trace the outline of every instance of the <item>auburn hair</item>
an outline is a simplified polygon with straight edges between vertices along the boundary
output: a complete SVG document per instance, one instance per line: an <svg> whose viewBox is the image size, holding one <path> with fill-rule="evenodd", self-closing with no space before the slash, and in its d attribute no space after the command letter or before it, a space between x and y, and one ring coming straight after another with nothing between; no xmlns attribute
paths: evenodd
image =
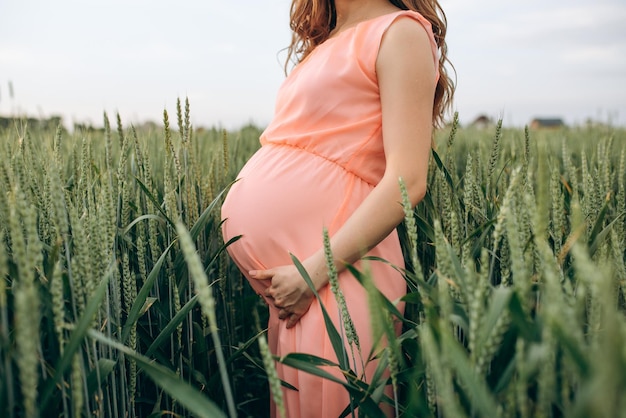
<svg viewBox="0 0 626 418"><path fill-rule="evenodd" d="M292 31L292 39L287 51L286 70L290 62L297 64L307 57L316 46L327 40L336 23L336 13L334 0L293 0L290 12L290 27ZM445 41L447 22L445 14L437 0L388 0L391 4L403 10L412 10L418 12L431 23L433 34L439 50L439 79L435 91L433 106L433 126L442 126L445 112L451 107L455 87L446 70L446 64L451 64L447 55L447 46Z"/></svg>

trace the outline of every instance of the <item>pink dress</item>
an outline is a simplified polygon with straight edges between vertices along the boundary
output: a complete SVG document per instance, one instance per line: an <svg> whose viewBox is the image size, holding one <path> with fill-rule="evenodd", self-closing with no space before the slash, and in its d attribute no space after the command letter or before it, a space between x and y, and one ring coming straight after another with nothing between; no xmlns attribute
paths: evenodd
<svg viewBox="0 0 626 418"><path fill-rule="evenodd" d="M430 23L415 11L399 11L364 21L321 44L289 74L278 93L274 119L260 137L262 146L244 166L227 196L222 208L224 240L240 235L244 236L228 248L229 254L244 274L253 269L264 269L291 264L290 252L303 261L322 247L324 226L333 235L361 203L381 179L386 168L383 148L381 107L375 66L381 40L389 26L400 17L408 17L422 24L430 36L435 63L438 55ZM279 376L299 390L283 389L288 417L337 417L349 403L348 395L341 385L277 364ZM287 329L270 303L268 331L269 348L278 357L293 352L308 353L337 361L327 335L319 303L315 300L309 310L294 328ZM349 272L345 271L338 278L360 340L362 356L365 362L373 344L366 295L362 287ZM406 283L397 271L380 262L371 262L370 269L377 286L392 302L406 293ZM395 230L369 253L402 267L403 257ZM321 300L339 328L338 311L330 286L320 290ZM268 281L248 279L253 288L262 295ZM369 380L376 364L370 362L365 372ZM357 359L356 372L362 373Z"/></svg>

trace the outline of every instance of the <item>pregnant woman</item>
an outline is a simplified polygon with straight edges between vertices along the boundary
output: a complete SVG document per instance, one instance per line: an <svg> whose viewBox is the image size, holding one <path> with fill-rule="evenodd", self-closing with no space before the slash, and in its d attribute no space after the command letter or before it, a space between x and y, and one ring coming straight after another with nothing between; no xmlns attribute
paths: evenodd
<svg viewBox="0 0 626 418"><path fill-rule="evenodd" d="M403 267L403 256L395 228L404 219L398 179L402 178L406 184L411 204L416 205L426 193L426 179L433 127L439 123L452 98L453 87L446 73L445 16L436 0L294 0L291 9L292 42L288 55L297 62L278 92L274 119L261 136L261 147L242 169L222 208L224 238L243 237L228 248L231 256L253 287L267 302L270 308L268 336L271 353L280 356L295 352L306 353L337 361L326 333L320 305L291 261L290 252L302 261L320 295L321 300L339 327L336 303L329 285L323 247L323 228L328 230L339 282L360 339L361 351L366 358L373 344L365 291L345 268L346 264L359 264L358 260L366 254L383 258L397 266ZM288 417L337 417L349 403L349 395L340 385L278 364L279 377L298 389L282 388ZM391 301L397 300L405 294L406 284L399 273L384 263L372 262L369 267L376 285ZM354 370L370 378L376 365L371 361L364 370Z"/></svg>

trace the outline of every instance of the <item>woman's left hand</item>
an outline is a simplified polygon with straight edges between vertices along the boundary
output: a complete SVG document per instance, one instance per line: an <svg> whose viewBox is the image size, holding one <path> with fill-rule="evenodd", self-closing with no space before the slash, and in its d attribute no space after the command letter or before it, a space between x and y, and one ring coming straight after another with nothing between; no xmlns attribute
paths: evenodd
<svg viewBox="0 0 626 418"><path fill-rule="evenodd" d="M250 271L249 274L252 279L263 280L271 280L271 285L265 290L265 296L272 300L274 305L278 311L279 319L287 321L286 328L292 328L308 310L313 300L314 295L294 265L286 265L266 270L258 270Z"/></svg>

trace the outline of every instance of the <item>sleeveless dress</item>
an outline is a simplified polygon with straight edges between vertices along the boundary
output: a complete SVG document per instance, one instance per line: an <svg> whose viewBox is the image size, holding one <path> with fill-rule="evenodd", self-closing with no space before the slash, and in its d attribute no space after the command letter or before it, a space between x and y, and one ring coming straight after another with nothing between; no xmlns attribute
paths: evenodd
<svg viewBox="0 0 626 418"><path fill-rule="evenodd" d="M361 22L320 44L287 77L278 92L274 119L260 137L262 146L243 167L222 206L223 234L225 241L240 234L242 238L228 247L228 252L245 276L249 270L266 269L292 263L289 252L303 261L322 247L324 226L332 237L381 179L386 168L383 148L381 107L375 66L380 44L388 27L399 18L406 17L419 22L429 34L436 65L438 54L430 23L417 12L399 11ZM299 390L283 388L287 417L337 417L349 403L349 396L341 385L277 363L279 377ZM287 329L271 303L268 327L268 343L273 354L280 356L295 352L312 354L334 361L336 357L326 333L319 303L315 299L309 310L292 329ZM362 357L365 362L373 344L366 293L356 279L345 270L338 278L360 341ZM406 294L406 286L402 275L382 262L370 262L369 267L375 284L392 302ZM397 235L395 230L369 253L403 268L403 257ZM319 291L324 305L339 329L338 306L329 285ZM262 295L270 281L247 278L256 292ZM364 371L369 381L377 364L371 361ZM357 359L356 373L362 373ZM272 404L272 416L277 413Z"/></svg>

